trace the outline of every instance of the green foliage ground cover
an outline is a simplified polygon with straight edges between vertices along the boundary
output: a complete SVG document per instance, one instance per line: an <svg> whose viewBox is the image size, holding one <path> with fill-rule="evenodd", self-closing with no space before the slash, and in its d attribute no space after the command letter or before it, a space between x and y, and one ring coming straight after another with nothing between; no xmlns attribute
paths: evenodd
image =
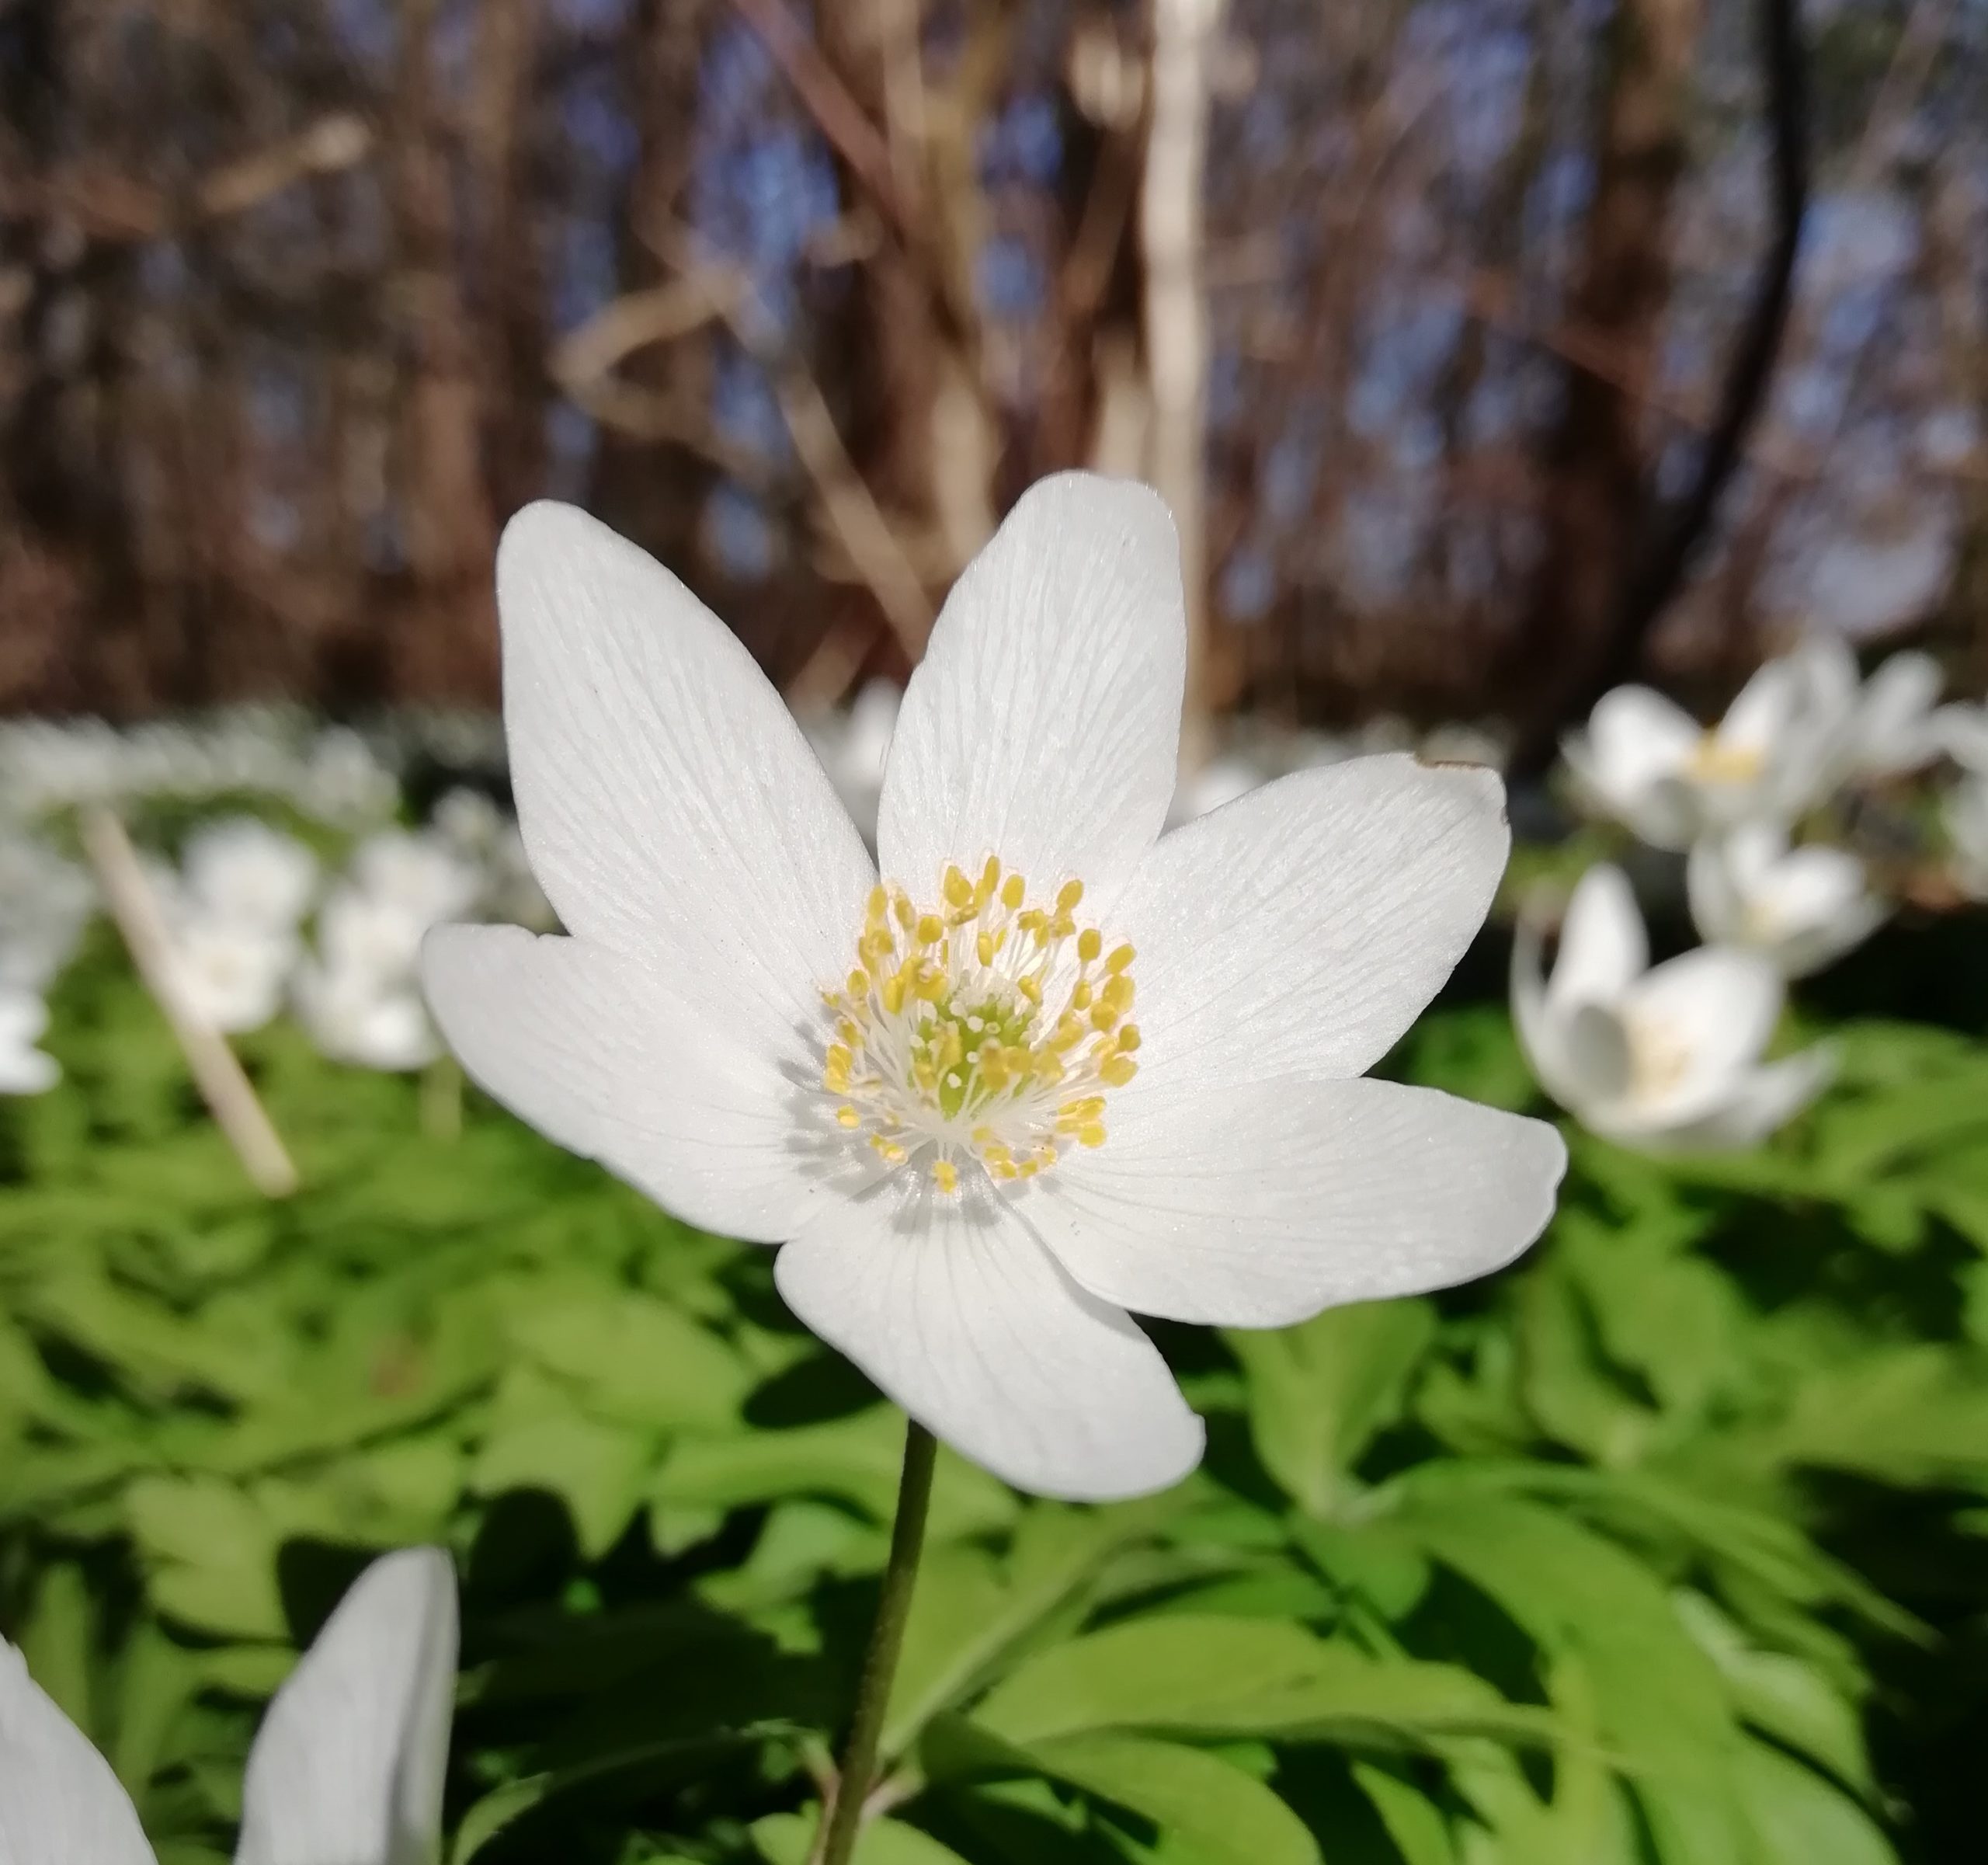
<svg viewBox="0 0 1988 1865"><path fill-rule="evenodd" d="M1524 1266L1455 1296L1340 1310L1284 1334L1163 1336L1211 1431L1205 1470L1164 1498L1097 1510L1029 1502L942 1454L930 1548L886 1733L895 1804L865 1843L867 1865L1862 1865L1964 1856L1988 1559L1988 1047L1929 1025L1846 1021L1841 1085L1773 1149L1729 1161L1656 1165L1578 1136L1562 1216ZM454 1860L801 1862L885 1550L902 1428L857 1377L798 1329L773 1294L768 1253L694 1234L471 1096L459 1135L433 1133L437 1086L336 1069L280 1024L244 1047L306 1184L283 1204L255 1198L191 1097L166 1032L106 939L66 979L54 1010L64 1087L0 1113L0 1620L48 1687L112 1758L169 1865L224 1859L255 1709L370 1550L425 1539L450 1545L464 1575L464 1665L450 1804ZM1531 1097L1501 1006L1437 1010L1395 1061L1402 1073L1511 1105Z"/></svg>

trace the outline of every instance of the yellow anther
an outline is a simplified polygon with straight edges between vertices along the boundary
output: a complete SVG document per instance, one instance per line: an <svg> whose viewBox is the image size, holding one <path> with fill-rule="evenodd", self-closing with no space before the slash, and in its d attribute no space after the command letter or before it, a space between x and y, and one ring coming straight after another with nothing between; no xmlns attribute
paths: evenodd
<svg viewBox="0 0 1988 1865"><path fill-rule="evenodd" d="M917 1156L941 1192L957 1193L964 1170L959 1135L971 1124L972 1157L1004 1182L1039 1176L1073 1143L1092 1148L1103 1143L1107 1092L1135 1075L1141 1032L1125 1021L1135 1000L1130 945L1111 947L1100 927L1079 927L1073 915L1086 892L1080 880L1067 881L1051 899L1029 899L1025 879L989 854L977 870L947 862L923 901L888 879L868 889L846 993L827 990L822 1080L836 1125L861 1137L892 1168ZM1076 962L1055 974L1060 1003L1048 999L1051 970L1058 954L1074 945Z"/></svg>

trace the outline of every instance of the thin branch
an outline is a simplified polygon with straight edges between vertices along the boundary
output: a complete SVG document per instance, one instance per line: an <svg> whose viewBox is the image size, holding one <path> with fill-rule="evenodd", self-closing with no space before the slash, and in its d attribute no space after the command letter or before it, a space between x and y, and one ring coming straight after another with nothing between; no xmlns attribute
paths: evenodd
<svg viewBox="0 0 1988 1865"><path fill-rule="evenodd" d="M787 78L822 134L902 232L915 240L916 224L897 186L891 150L864 110L806 32L795 21L781 0L730 0L734 9L761 42Z"/></svg>
<svg viewBox="0 0 1988 1865"><path fill-rule="evenodd" d="M227 1040L189 1000L182 988L169 931L160 906L120 819L109 808L94 805L80 812L79 826L82 845L141 979L169 1020L198 1090L252 1182L269 1198L287 1196L300 1183L295 1166Z"/></svg>

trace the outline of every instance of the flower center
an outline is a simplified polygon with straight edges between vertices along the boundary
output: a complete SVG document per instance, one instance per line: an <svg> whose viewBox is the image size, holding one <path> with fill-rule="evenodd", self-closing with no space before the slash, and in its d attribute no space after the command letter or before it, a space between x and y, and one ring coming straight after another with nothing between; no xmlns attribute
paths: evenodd
<svg viewBox="0 0 1988 1865"><path fill-rule="evenodd" d="M1762 748L1754 745L1736 745L1722 743L1714 732L1703 732L1687 760L1690 774L1702 783L1715 785L1743 785L1757 781L1764 771L1766 759Z"/></svg>
<svg viewBox="0 0 1988 1865"><path fill-rule="evenodd" d="M1693 1059L1692 1045L1667 1019L1632 1011L1624 1016L1625 1033L1628 1041L1630 1074L1627 1098L1634 1101L1660 1101L1673 1093L1690 1075Z"/></svg>
<svg viewBox="0 0 1988 1865"><path fill-rule="evenodd" d="M958 1193L962 1167L976 1164L996 1181L1027 1180L1056 1164L1061 1146L1103 1145L1107 1091L1131 1080L1140 1032L1126 1019L1134 1004L1133 948L1121 942L1107 952L1100 930L1076 923L1084 885L1069 880L1048 904L1030 902L1026 881L990 855L975 881L955 865L945 869L935 905L920 907L895 882L874 887L857 942L857 964L840 986L822 990L833 1032L826 1046L822 1086L838 1098L835 1120L893 1168L916 1157L940 1192Z"/></svg>

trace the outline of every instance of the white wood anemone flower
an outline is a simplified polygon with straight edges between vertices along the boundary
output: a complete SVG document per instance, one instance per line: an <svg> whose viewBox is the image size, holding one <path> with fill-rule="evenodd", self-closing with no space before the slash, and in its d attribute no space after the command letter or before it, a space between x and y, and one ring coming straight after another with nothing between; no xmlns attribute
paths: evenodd
<svg viewBox="0 0 1988 1865"><path fill-rule="evenodd" d="M507 735L527 851L568 936L488 926L438 928L424 948L424 982L440 1026L471 1077L558 1143L596 1158L693 1224L780 1247L775 1277L794 1313L938 1437L1019 1487L1102 1499L1164 1487L1198 1462L1203 1428L1130 1311L1192 1322L1277 1327L1333 1304L1428 1289L1487 1273L1524 1250L1550 1217L1565 1151L1552 1128L1426 1090L1357 1078L1408 1028L1479 927L1508 854L1501 783L1492 774L1377 757L1290 776L1162 838L1176 773L1185 643L1177 545L1163 505L1144 486L1072 474L1035 485L957 583L905 696L880 798L878 872L799 729L734 635L648 556L578 511L539 504L511 522L498 554Z"/></svg>
<svg viewBox="0 0 1988 1865"><path fill-rule="evenodd" d="M1831 788L1851 701L1834 689L1835 666L1823 657L1797 655L1767 662L1750 678L1716 726L1705 728L1667 697L1639 684L1617 687L1598 701L1585 729L1568 735L1562 753L1586 801L1655 847L1683 851L1709 831L1753 819L1792 820L1825 799Z"/></svg>
<svg viewBox="0 0 1988 1865"><path fill-rule="evenodd" d="M441 1550L416 1547L384 1556L362 1573L273 1700L248 1757L236 1865L430 1865L438 1857L442 1798L454 1696L458 1626L453 1568ZM19 1651L0 1642L0 1858L8 1865L155 1865L134 1808L110 1766L29 1675Z"/></svg>
<svg viewBox="0 0 1988 1865"><path fill-rule="evenodd" d="M1785 978L1796 979L1818 971L1865 940L1889 917L1889 904L1872 892L1864 864L1854 853L1819 844L1791 847L1787 832L1777 824L1746 823L1702 839L1691 850L1686 869L1688 896L1694 924L1706 942L1757 949L1771 960Z"/></svg>
<svg viewBox="0 0 1988 1865"><path fill-rule="evenodd" d="M48 1025L48 1013L43 1000L34 992L0 984L0 1095L33 1095L52 1088L61 1077L61 1070L54 1059L36 1046Z"/></svg>
<svg viewBox="0 0 1988 1865"><path fill-rule="evenodd" d="M1763 1060L1783 1007L1783 980L1772 961L1760 952L1708 945L1651 968L1645 926L1622 871L1604 863L1584 874L1567 907L1551 979L1542 979L1540 929L1531 917L1521 919L1511 961L1514 1011L1521 1045L1540 1084L1590 1130L1623 1145L1653 1152L1740 1148L1758 1143L1794 1117L1822 1091L1834 1070L1833 1055L1819 1046L1771 1063Z"/></svg>

